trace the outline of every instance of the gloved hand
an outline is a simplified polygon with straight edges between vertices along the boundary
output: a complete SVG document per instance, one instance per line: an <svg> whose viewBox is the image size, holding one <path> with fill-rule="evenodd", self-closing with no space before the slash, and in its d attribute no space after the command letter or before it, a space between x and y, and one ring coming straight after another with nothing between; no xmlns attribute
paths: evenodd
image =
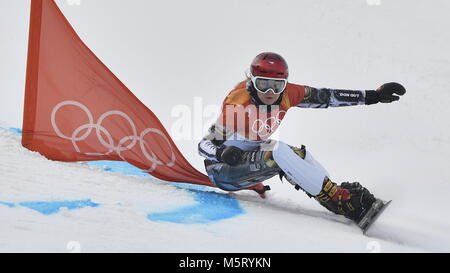
<svg viewBox="0 0 450 273"><path fill-rule="evenodd" d="M244 152L244 151L237 147L233 146L228 146L222 145L217 149L216 154L216 158L220 161L232 166L237 166L240 161Z"/></svg>
<svg viewBox="0 0 450 273"><path fill-rule="evenodd" d="M406 89L401 84L393 82L389 83L384 84L375 91L366 91L366 98L365 100L367 105L374 104L379 102L384 103L389 103L400 100L400 96L404 95L406 93Z"/></svg>
<svg viewBox="0 0 450 273"><path fill-rule="evenodd" d="M406 93L406 89L400 84L399 83L391 82L392 83L387 83L378 88L377 91L379 94L379 101L383 103L391 103L391 102L399 100L401 98L398 96L393 95L395 94L402 96Z"/></svg>

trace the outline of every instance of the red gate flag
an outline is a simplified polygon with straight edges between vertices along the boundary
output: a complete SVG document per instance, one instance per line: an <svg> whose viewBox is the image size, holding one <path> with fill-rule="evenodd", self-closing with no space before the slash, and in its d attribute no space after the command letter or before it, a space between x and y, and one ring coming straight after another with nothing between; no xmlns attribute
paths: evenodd
<svg viewBox="0 0 450 273"><path fill-rule="evenodd" d="M177 182L183 182L213 186L208 177L195 169L183 156L161 123L151 110L138 100L128 88L105 66L81 40L53 0L31 0L31 10L29 42L22 143L24 147L37 152L52 160L73 162L103 160L126 161L162 180Z"/></svg>

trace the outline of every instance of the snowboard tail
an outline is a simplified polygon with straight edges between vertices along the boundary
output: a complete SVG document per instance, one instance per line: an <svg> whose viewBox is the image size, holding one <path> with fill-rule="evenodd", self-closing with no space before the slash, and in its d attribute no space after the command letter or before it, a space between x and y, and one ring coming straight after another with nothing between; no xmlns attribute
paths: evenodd
<svg viewBox="0 0 450 273"><path fill-rule="evenodd" d="M387 201L387 202L380 199L377 199L372 205L372 206L369 210L357 224L358 226L362 231L364 235L365 235L383 212L390 204L393 200Z"/></svg>

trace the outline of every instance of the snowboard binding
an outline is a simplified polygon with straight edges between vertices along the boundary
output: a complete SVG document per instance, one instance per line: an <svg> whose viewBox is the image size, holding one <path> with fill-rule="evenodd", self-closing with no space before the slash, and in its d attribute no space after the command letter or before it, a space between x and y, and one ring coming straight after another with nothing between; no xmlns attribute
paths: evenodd
<svg viewBox="0 0 450 273"><path fill-rule="evenodd" d="M372 206L357 224L360 229L362 230L364 235L365 235L373 224L387 207L389 206L392 201L393 200L387 201L387 202L380 199L377 199L372 205Z"/></svg>
<svg viewBox="0 0 450 273"><path fill-rule="evenodd" d="M346 217L357 223L361 220L377 199L365 188L358 182L349 183L345 182L339 186L328 178L324 183L322 191L314 197L320 204L332 212Z"/></svg>

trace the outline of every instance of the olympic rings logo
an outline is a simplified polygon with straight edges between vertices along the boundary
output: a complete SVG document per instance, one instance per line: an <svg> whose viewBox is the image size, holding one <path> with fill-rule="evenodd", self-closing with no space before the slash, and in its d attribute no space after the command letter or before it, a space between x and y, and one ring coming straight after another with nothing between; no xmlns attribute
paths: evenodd
<svg viewBox="0 0 450 273"><path fill-rule="evenodd" d="M262 119L256 119L253 123L252 127L252 131L257 134L259 135L257 136L263 137L267 136L271 134L277 129L281 122L280 115L282 113L286 113L286 111L282 110L283 111L279 111L275 117L270 117L263 121ZM271 121L271 125L269 125L269 121Z"/></svg>
<svg viewBox="0 0 450 273"><path fill-rule="evenodd" d="M145 158L149 160L152 163L150 168L145 171L150 172L155 170L158 165L164 165L168 167L173 167L175 164L176 156L172 146L168 138L160 130L153 128L147 128L138 135L136 127L132 119L126 114L120 111L113 110L102 114L96 123L94 123L94 119L92 114L86 106L76 101L63 101L54 107L51 114L51 123L54 130L57 135L62 138L71 141L74 148L78 153L82 153L80 149L77 143L86 139L92 132L94 128L99 141L108 151L105 153L83 153L84 154L90 156L103 156L115 153L123 160L126 161L122 154L122 152L131 150L139 144L140 149ZM56 124L56 115L61 108L69 105L76 106L85 112L89 122L80 126L73 131L71 136L64 135ZM102 126L103 121L110 116L120 116L128 122L132 130L132 135L126 136L119 140L116 146L113 137L106 128ZM162 136L167 143L171 150L171 161L166 164L159 160L156 154L149 149L149 144L143 139L146 135L152 133ZM132 142L124 147L124 144L130 141ZM81 134L83 130L87 131ZM106 139L102 136L105 135Z"/></svg>

